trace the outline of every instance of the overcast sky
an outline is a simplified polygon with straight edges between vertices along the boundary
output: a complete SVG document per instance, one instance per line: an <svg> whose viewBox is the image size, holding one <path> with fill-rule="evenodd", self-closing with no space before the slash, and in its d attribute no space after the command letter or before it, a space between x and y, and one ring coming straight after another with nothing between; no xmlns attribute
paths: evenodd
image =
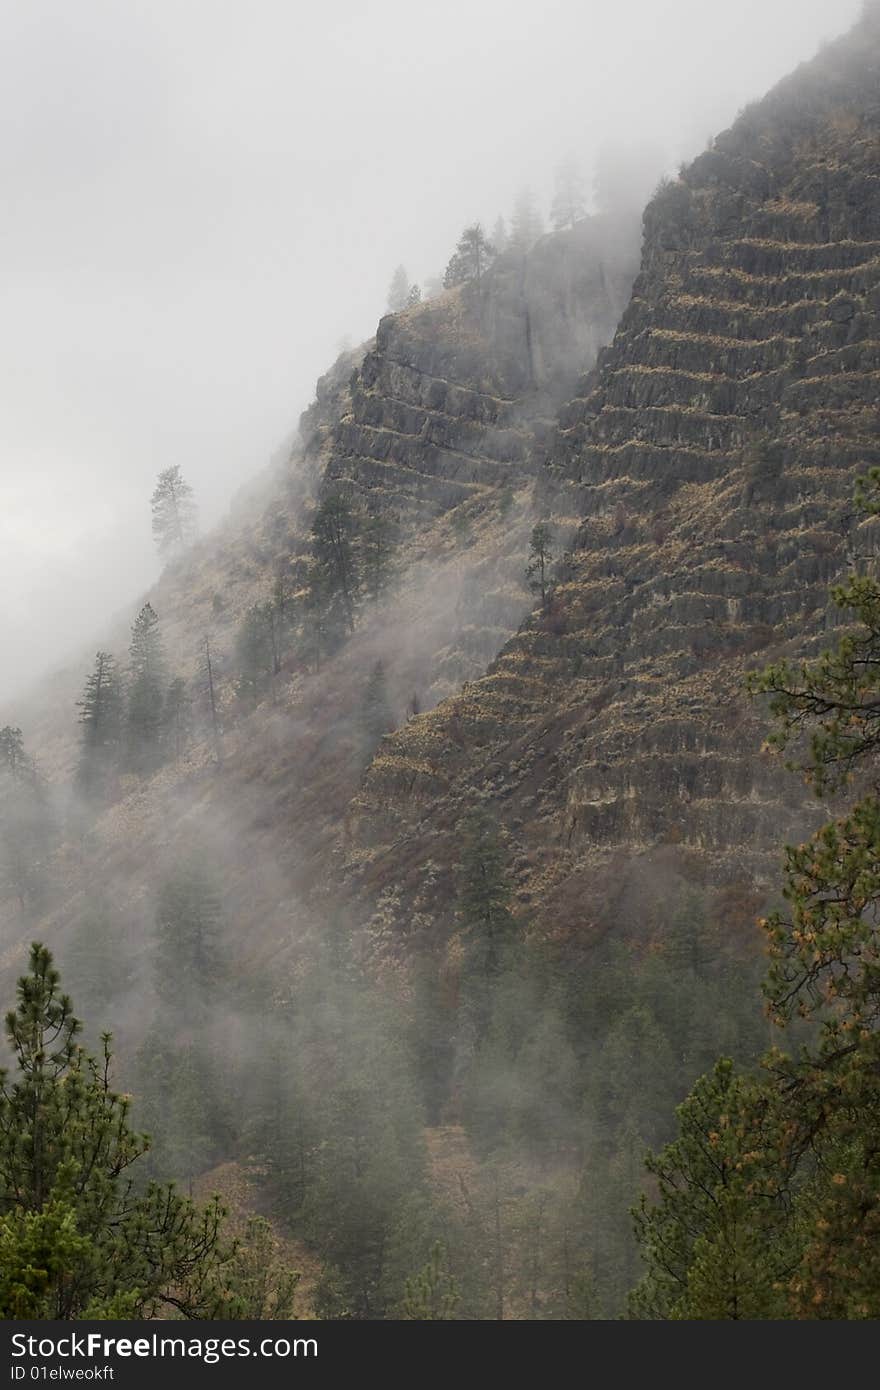
<svg viewBox="0 0 880 1390"><path fill-rule="evenodd" d="M660 142L670 165L695 153L749 101L855 19L861 0L546 0L528 5L519 0L333 0L0 0L0 500L0 696L101 631L102 623L155 575L148 500L158 469L180 463L197 492L206 524L220 516L237 486L260 468L291 428L344 337L359 341L373 332L394 266L402 260L416 280L442 270L463 222L508 212L521 185L530 184L547 210L555 164L572 153L587 167L606 140Z"/></svg>

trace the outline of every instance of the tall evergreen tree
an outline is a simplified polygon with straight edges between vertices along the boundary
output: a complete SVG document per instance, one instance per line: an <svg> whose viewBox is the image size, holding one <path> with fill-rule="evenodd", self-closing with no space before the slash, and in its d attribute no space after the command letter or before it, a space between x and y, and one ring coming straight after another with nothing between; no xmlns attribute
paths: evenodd
<svg viewBox="0 0 880 1390"><path fill-rule="evenodd" d="M805 845L787 849L785 907L765 920L771 962L765 986L772 1021L781 1029L799 1026L802 1046L791 1054L775 1047L764 1059L760 1077L733 1090L727 1063L698 1085L680 1118L679 1140L659 1158L660 1202L640 1213L640 1232L647 1255L647 1291L659 1300L660 1316L870 1318L880 1316L880 1262L874 1237L880 1229L880 945L880 802L870 790L843 815L831 820ZM777 724L773 743L800 751L799 763L820 795L846 787L855 772L876 775L880 702L880 583L867 576L853 576L833 591L837 602L853 618L836 647L813 662L775 664L753 679L753 691L769 695ZM869 512L880 511L880 469L863 480L860 498ZM687 1126L701 1105L703 1113L691 1142ZM724 1091L710 1107L703 1098Z"/></svg>
<svg viewBox="0 0 880 1390"><path fill-rule="evenodd" d="M428 1262L417 1275L407 1281L402 1313L403 1319L425 1321L432 1320L454 1320L460 1300L460 1293L457 1282L448 1270L445 1250L439 1241L433 1245Z"/></svg>
<svg viewBox="0 0 880 1390"><path fill-rule="evenodd" d="M546 612L549 587L549 568L554 556L551 548L552 542L552 530L546 522L540 522L533 529L530 540L529 558L526 573L530 588L535 595L540 598L542 610Z"/></svg>
<svg viewBox="0 0 880 1390"><path fill-rule="evenodd" d="M292 1027L290 1018L276 1012L273 1016L265 1015L254 1022L254 1049L260 1063L249 1074L245 1110L245 1134L250 1151L258 1154L266 1169L269 1187L279 1209L290 1222L300 1213L309 1191L314 1169L314 1151L319 1141L315 1132L315 1114L308 1101L303 1076L305 1070L300 1048L291 1048Z"/></svg>
<svg viewBox="0 0 880 1390"><path fill-rule="evenodd" d="M189 740L190 732L191 704L186 681L178 675L171 681L166 694L164 712L165 735L168 746L175 761L179 760Z"/></svg>
<svg viewBox="0 0 880 1390"><path fill-rule="evenodd" d="M65 978L87 1014L103 1014L105 1019L110 1017L134 982L134 966L130 951L126 947L120 922L114 915L107 900L100 892L90 892L75 924L63 958Z"/></svg>
<svg viewBox="0 0 880 1390"><path fill-rule="evenodd" d="M491 242L495 249L497 255L501 255L506 250L508 243L508 233L504 217L499 215L493 227L491 238Z"/></svg>
<svg viewBox="0 0 880 1390"><path fill-rule="evenodd" d="M204 650L203 669L204 689L207 696L208 708L215 758L218 763L221 758L221 736L216 693L214 659L209 639L206 635L204 642Z"/></svg>
<svg viewBox="0 0 880 1390"><path fill-rule="evenodd" d="M362 526L360 540L360 557L364 587L369 598L375 602L389 586L396 572L395 557L398 529L394 519L383 511L374 511L367 516Z"/></svg>
<svg viewBox="0 0 880 1390"><path fill-rule="evenodd" d="M129 1170L147 1150L148 1140L130 1129L128 1100L111 1089L109 1038L105 1036L101 1058L86 1055L77 1040L81 1028L45 946L32 946L28 973L18 982L18 1007L6 1017L6 1030L18 1077L0 1076L0 1242L12 1244L19 1270L4 1268L29 1316L61 1319L110 1316L153 1317L172 1310L189 1317L213 1317L222 1307L214 1281L218 1264L229 1258L221 1243L221 1210L215 1202L201 1213L172 1188L151 1184L138 1194L129 1179ZM37 1270L32 1257L38 1244L49 1256L48 1265Z"/></svg>
<svg viewBox="0 0 880 1390"><path fill-rule="evenodd" d="M165 557L180 553L192 542L196 529L196 515L192 489L183 477L180 467L176 465L160 472L151 500L153 536L160 554Z"/></svg>
<svg viewBox="0 0 880 1390"><path fill-rule="evenodd" d="M502 967L506 949L514 936L514 922L511 911L511 888L507 873L506 857L497 828L483 811L474 811L466 817L460 830L459 885L456 907L464 944L463 979L463 996L478 1042L484 1038L490 1025L495 986Z"/></svg>
<svg viewBox="0 0 880 1390"><path fill-rule="evenodd" d="M147 1175L158 1180L174 1180L186 1185L191 1192L194 1179L228 1155L234 1141L230 1118L230 1074L199 1034L206 1021L201 1010L196 1008L189 1016L164 1010L136 1053L133 1068L133 1080L140 1115L156 1137L143 1163Z"/></svg>
<svg viewBox="0 0 880 1390"><path fill-rule="evenodd" d="M46 785L34 761L26 752L21 729L6 726L0 733L0 882L0 891L6 890L16 898L22 913L35 912L41 904L55 830L53 813Z"/></svg>
<svg viewBox="0 0 880 1390"><path fill-rule="evenodd" d="M105 651L99 651L96 655L93 669L86 681L82 698L77 704L81 729L81 750L77 781L87 797L96 794L105 789L107 779L118 756L122 732L123 694L121 682L113 656Z"/></svg>
<svg viewBox="0 0 880 1390"><path fill-rule="evenodd" d="M405 268L402 264L397 266L390 284L387 299L387 308L390 313L396 313L406 307L410 291L410 282Z"/></svg>
<svg viewBox="0 0 880 1390"><path fill-rule="evenodd" d="M678 1137L658 1155L649 1157L648 1168L657 1183L658 1200L652 1205L644 1197L634 1215L646 1271L632 1298L632 1311L636 1317L665 1319L750 1320L785 1316L784 1282L797 1262L792 1215L786 1196L786 1175L775 1168L772 1155L777 1136L754 1084L737 1075L730 1061L724 1060L698 1082L678 1112Z"/></svg>
<svg viewBox="0 0 880 1390"><path fill-rule="evenodd" d="M312 542L311 547L321 592L328 604L338 601L341 606L349 632L354 632L357 601L361 584L361 577L357 554L357 520L351 501L343 492L337 490L328 494L318 506L311 528Z"/></svg>
<svg viewBox="0 0 880 1390"><path fill-rule="evenodd" d="M368 1067L379 1059L367 1039L360 1039L365 1052L362 1066L351 1066L345 1081L335 1087L327 1100L322 1118L323 1143L315 1157L317 1170L304 1207L304 1229L323 1246L328 1261L316 1295L318 1316L380 1319L403 1290L389 1290L386 1276L390 1239L402 1204L421 1188L423 1163L418 1109L402 1086L399 1060L379 1049L383 1071L368 1074Z"/></svg>
<svg viewBox="0 0 880 1390"><path fill-rule="evenodd" d="M341 634L345 631L345 618L336 595L328 587L324 571L319 565L313 563L302 605L302 634L304 658L317 672L326 653L339 643Z"/></svg>
<svg viewBox="0 0 880 1390"><path fill-rule="evenodd" d="M155 967L158 993L161 1005L184 1014L199 1016L212 998L222 974L220 943L221 902L215 885L209 874L198 864L184 864L177 868L162 884L159 891L156 913L157 934Z"/></svg>
<svg viewBox="0 0 880 1390"><path fill-rule="evenodd" d="M166 681L166 663L157 614L149 602L143 606L133 624L129 651L130 657L128 689L127 732L129 763L135 771L150 772L158 765L163 727Z"/></svg>
<svg viewBox="0 0 880 1390"><path fill-rule="evenodd" d="M236 686L239 695L256 701L272 687L276 664L273 636L274 630L274 615L271 603L256 603L248 609L237 632L235 640L235 659L238 675Z"/></svg>
<svg viewBox="0 0 880 1390"><path fill-rule="evenodd" d="M444 279L444 287L449 288L469 282L475 282L478 292L481 286L482 277L495 255L495 250L486 237L480 224L476 223L465 228L459 240L454 254L447 267Z"/></svg>
<svg viewBox="0 0 880 1390"><path fill-rule="evenodd" d="M524 254L530 250L544 233L543 223L532 192L529 188L523 188L518 196L512 216L509 243L510 248Z"/></svg>
<svg viewBox="0 0 880 1390"><path fill-rule="evenodd" d="M283 1261L279 1242L267 1220L259 1215L248 1220L244 1236L232 1258L222 1271L226 1307L224 1316L238 1320L289 1320L295 1316L295 1298L301 1275L288 1267Z"/></svg>

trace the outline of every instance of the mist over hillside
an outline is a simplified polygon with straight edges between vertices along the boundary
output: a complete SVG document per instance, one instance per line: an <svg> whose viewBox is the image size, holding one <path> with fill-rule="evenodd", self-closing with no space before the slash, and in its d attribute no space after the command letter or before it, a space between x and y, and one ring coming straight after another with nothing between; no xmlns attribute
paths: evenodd
<svg viewBox="0 0 880 1390"><path fill-rule="evenodd" d="M128 23L108 7L99 33L124 55L56 149L60 107L35 124L23 184L48 178L64 150L96 183L53 276L83 311L35 362L8 436L35 450L8 494L9 637L0 716L0 989L13 1005L8 1054L24 1080L0 1090L0 1229L15 1278L0 1296L5 1317L513 1320L863 1318L880 1312L873 1230L880 1204L876 1141L878 820L873 778L880 604L875 577L880 456L880 8L779 4L697 24L705 8L680 0L660 30L654 9L551 6L544 28L608 56L585 107L514 17L492 4L473 17L458 108L414 122L448 57L446 36L413 51L395 4L375 32L354 12L309 21L292 60L219 18L187 104L180 98L197 13L184 4L173 33L163 12ZM145 228L127 206L118 243L97 210L133 178L92 118L116 108L160 197ZM162 372L127 320L128 259L150 242ZM64 355L82 323L81 361L56 381L78 408L32 431L38 376ZM46 4L14 36L25 59L51 19L70 35L77 84L98 60L77 27ZM321 88L302 56L306 34L333 50L338 101L323 99L306 149L298 126ZM16 224L18 291L38 294L37 253ZM114 1084L77 1049L98 1053L112 1031ZM402 135L374 152L369 119ZM103 442L85 466L87 414ZM289 21L263 6L277 47ZM34 1274L33 1241L53 1255ZM552 123L543 83L561 95Z"/></svg>
<svg viewBox="0 0 880 1390"><path fill-rule="evenodd" d="M262 467L288 434L343 340L359 343L373 333L398 262L421 284L442 273L463 224L509 217L526 185L547 220L557 165L573 157L590 180L595 167L616 170L634 203L645 202L660 175L693 155L750 100L854 17L858 1L783 0L706 14L691 0L680 0L660 19L645 5L554 4L540 25L496 2L447 8L442 23L415 22L401 0L385 0L366 15L353 5L291 13L279 0L259 0L246 27L232 6L206 22L196 2L121 9L107 0L86 0L74 15L62 0L36 0L9 13L2 59L3 174L11 195L4 227L2 367L7 384L0 427L5 492L0 527L0 628L4 641L0 699L95 638L117 597L131 603L156 575L146 504L160 468L181 465L196 487L204 529L221 519L237 487ZM449 71L456 72L457 96L426 101L425 92L444 93Z"/></svg>

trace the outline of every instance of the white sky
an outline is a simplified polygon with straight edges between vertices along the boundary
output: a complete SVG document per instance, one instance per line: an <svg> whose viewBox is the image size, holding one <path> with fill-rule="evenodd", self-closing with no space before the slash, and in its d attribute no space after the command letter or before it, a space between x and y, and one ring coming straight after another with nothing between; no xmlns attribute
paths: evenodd
<svg viewBox="0 0 880 1390"><path fill-rule="evenodd" d="M178 462L196 489L205 523L219 516L236 487L261 466L294 424L343 337L361 340L373 332L394 266L402 260L417 280L442 269L463 223L509 211L520 185L531 184L546 211L556 163L571 152L588 168L605 140L661 143L670 166L698 151L738 110L856 18L861 0L602 0L434 0L342 0L316 5L276 0L0 0L0 696L88 639L155 574L148 501L158 469Z"/></svg>

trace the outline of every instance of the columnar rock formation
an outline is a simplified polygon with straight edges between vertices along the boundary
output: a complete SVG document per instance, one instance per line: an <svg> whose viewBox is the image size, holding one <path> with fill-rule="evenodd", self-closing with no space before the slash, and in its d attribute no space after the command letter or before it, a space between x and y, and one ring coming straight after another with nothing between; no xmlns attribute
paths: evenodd
<svg viewBox="0 0 880 1390"><path fill-rule="evenodd" d="M545 238L529 255L507 254L485 276L480 294L472 285L382 320L375 340L352 376L336 427L325 440L325 485L350 484L372 503L398 512L409 530L425 531L436 517L495 489L519 488L534 476L534 439L551 427L557 410L580 371L594 364L599 349L610 341L629 296L639 257L632 226L621 228L597 216L560 235Z"/></svg>
<svg viewBox="0 0 880 1390"><path fill-rule="evenodd" d="M288 895L347 876L356 922L369 917L379 890L396 888L404 915L435 861L433 910L448 913L460 815L476 802L492 807L509 833L521 900L536 920L577 934L625 884L667 872L751 892L772 882L781 839L805 829L813 810L806 792L760 750L766 723L741 693L745 672L781 651L815 647L838 621L827 587L871 548L871 532L852 508L854 478L879 458L877 392L880 370L880 19L874 6L857 27L751 109L648 205L640 275L633 238L599 216L496 263L478 295L468 286L381 321L375 341L341 359L322 380L290 459L150 594L180 669L197 681L207 631L217 655L227 747L218 769L207 746L108 813L108 830L144 812L158 846L180 815L222 822L226 806L237 808L229 835L254 875L265 867L260 931L274 945L291 933ZM236 702L231 654L247 606L268 596L275 573L308 553L312 508L321 491L341 485L401 522L403 581L317 676L292 653L266 706L249 713ZM77 671L54 686L63 708L30 706L29 742L60 781L75 761ZM399 731L383 741L365 775L353 732L361 691L377 659L386 665ZM531 605L523 580L530 524L550 513L561 558L553 601L516 631ZM124 652L128 614L114 645Z"/></svg>
<svg viewBox="0 0 880 1390"><path fill-rule="evenodd" d="M232 948L252 958L290 946L314 919L305 900L316 886L322 909L334 847L346 833L348 804L358 788L365 762L361 712L364 689L377 661L384 663L392 715L403 723L414 704L428 709L482 673L531 607L524 572L539 440L546 438L579 370L594 363L599 348L611 338L638 268L638 227L616 228L597 217L561 236L546 237L530 254L499 258L477 295L467 286L382 321L375 341L342 356L322 378L290 452L241 494L227 521L166 571L150 594L174 665L203 705L205 638L210 638L223 748L219 765L212 740L193 742L182 759L150 781L124 780L96 827L87 860L66 848L41 929L48 940L61 941L91 881L122 873L116 904L123 918L149 912L149 877L185 843L204 839L224 861ZM401 522L397 581L381 603L366 605L354 637L315 671L310 653L289 646L271 695L254 710L236 696L235 638L250 605L270 599L276 575L286 573L294 590L309 551L313 510L322 493L340 486L352 489L357 501ZM78 756L75 711L87 658L28 701L28 717L11 710L60 793L72 780ZM32 933L13 904L0 902L0 918L20 953ZM124 658L131 615L125 613L114 632L95 641ZM568 508L559 523L572 533L578 519ZM568 485L559 485L561 506L568 506Z"/></svg>
<svg viewBox="0 0 880 1390"><path fill-rule="evenodd" d="M366 897L391 880L415 890L427 859L450 863L459 813L475 799L491 803L517 845L521 896L547 921L576 932L595 912L597 870L650 857L674 861L682 872L729 883L767 881L783 837L806 829L811 814L806 793L761 752L763 716L743 698L744 673L781 652L825 641L838 618L828 599L829 584L863 553L869 533L852 508L855 478L880 458L880 21L874 9L853 32L780 85L656 197L646 212L643 266L615 339L565 407L547 451L547 481L573 488L582 524L547 614L533 616L478 683L388 740L359 797L358 881Z"/></svg>

